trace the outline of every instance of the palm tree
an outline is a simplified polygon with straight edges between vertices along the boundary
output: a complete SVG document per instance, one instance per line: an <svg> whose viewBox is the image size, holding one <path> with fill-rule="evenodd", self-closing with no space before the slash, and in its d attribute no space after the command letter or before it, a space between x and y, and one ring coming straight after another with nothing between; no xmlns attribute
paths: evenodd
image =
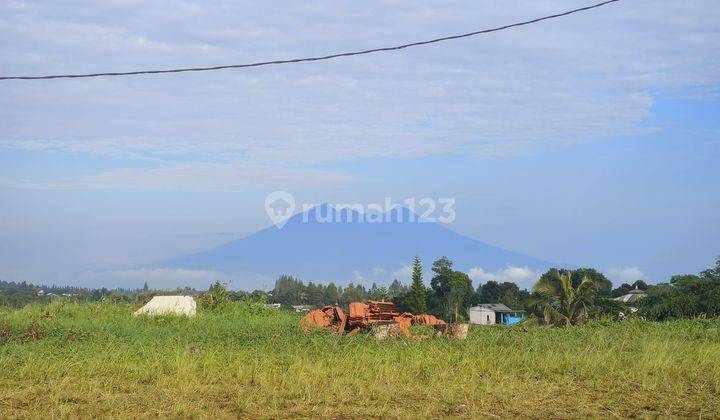
<svg viewBox="0 0 720 420"><path fill-rule="evenodd" d="M536 307L542 311L543 318L546 323L561 324L568 326L573 325L588 315L588 308L592 303L594 297L593 282L586 277L582 278L578 285L573 285L571 271L551 276L545 276L538 281L532 289L539 297L535 303Z"/></svg>

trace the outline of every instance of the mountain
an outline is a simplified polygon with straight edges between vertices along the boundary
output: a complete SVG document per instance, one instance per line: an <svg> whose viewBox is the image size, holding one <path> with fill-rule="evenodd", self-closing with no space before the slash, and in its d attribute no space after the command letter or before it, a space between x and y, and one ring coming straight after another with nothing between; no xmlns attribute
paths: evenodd
<svg viewBox="0 0 720 420"><path fill-rule="evenodd" d="M362 215L350 209L336 209L328 205L322 205L291 217L281 229L272 226L244 238L235 240L207 251L181 257L168 261L164 266L173 268L214 270L234 278L243 279L233 287L255 287L262 284L272 286L275 278L282 274L290 274L304 280L325 283L332 281L342 284L349 282L368 284L373 281L387 282L396 277L406 277L414 256L421 255L425 269L429 270L433 260L445 255L452 260L456 269L467 271L471 268L480 267L487 272L505 268L509 266L524 267L537 271L548 267L549 263L538 259L496 247L457 233L435 222L408 222L411 218L420 219L406 208L397 208L385 214L374 213L375 217L384 217L383 222L358 222Z"/></svg>

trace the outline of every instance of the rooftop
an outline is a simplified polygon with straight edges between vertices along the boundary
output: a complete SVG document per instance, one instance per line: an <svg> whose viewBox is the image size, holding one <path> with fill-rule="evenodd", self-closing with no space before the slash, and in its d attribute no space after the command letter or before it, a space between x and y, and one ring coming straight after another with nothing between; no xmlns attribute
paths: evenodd
<svg viewBox="0 0 720 420"><path fill-rule="evenodd" d="M622 302L631 305L636 303L640 299L648 295L646 292L636 288L636 289L630 291L626 294L616 298L614 300Z"/></svg>
<svg viewBox="0 0 720 420"><path fill-rule="evenodd" d="M481 304L470 308L471 309L482 309L491 310L497 312L524 312L524 310L518 310L512 309L501 303L489 303L485 304Z"/></svg>

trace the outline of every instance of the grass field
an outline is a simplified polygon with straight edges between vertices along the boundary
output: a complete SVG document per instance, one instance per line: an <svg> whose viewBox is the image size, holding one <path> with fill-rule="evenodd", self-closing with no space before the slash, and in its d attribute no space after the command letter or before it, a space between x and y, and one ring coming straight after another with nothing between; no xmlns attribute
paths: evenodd
<svg viewBox="0 0 720 420"><path fill-rule="evenodd" d="M339 337L322 333L303 335L297 327L298 316L282 311L261 312L237 303L221 313L200 313L196 318L131 318L132 306L103 303L67 304L57 302L48 306L32 306L16 311L0 308L0 417L145 417L152 416L195 417L463 417L592 417L665 416L719 417L720 409L720 319L656 323L634 320L618 323L596 323L564 329L543 327L473 327L465 342L438 338L422 341L376 341L366 335Z"/></svg>

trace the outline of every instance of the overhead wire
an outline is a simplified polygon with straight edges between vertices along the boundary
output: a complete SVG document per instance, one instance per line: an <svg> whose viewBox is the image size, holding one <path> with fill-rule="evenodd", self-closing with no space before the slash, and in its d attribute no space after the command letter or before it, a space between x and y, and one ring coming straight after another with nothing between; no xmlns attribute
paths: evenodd
<svg viewBox="0 0 720 420"><path fill-rule="evenodd" d="M321 56L278 60L239 64L234 64L203 67L174 68L170 69L123 71L71 74L58 74L34 76L0 76L0 80L36 80L59 79L123 76L145 75L192 72L214 71L228 69L234 69L317 61L334 59L345 57L362 55L380 52L395 51L418 46L465 38L532 24L598 8L621 0L609 0L595 4L559 13L497 27L470 32L457 35L448 36L394 46L375 48L363 50L339 53Z"/></svg>

